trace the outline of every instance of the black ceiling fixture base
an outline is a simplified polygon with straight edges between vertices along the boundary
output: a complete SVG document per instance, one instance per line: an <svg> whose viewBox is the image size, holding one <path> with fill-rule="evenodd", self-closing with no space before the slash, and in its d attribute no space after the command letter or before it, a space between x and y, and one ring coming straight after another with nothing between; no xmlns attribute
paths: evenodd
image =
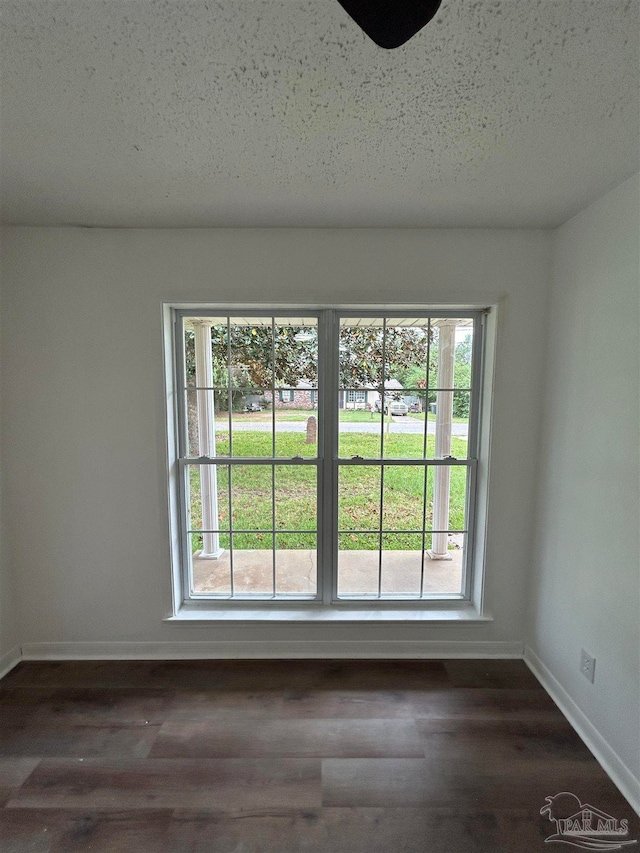
<svg viewBox="0 0 640 853"><path fill-rule="evenodd" d="M378 46L388 49L399 47L411 38L435 16L443 0L337 0L345 10L361 28Z"/></svg>

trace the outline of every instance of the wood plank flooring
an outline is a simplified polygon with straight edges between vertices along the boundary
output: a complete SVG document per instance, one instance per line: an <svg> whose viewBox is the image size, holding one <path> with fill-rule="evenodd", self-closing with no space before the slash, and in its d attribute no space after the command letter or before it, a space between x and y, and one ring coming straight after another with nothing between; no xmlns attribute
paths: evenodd
<svg viewBox="0 0 640 853"><path fill-rule="evenodd" d="M640 838L640 821L522 661L105 661L23 662L0 682L0 849L1 853L100 851L147 853L504 853L543 851L556 826L539 813L547 797L565 791L619 819L629 820L629 838Z"/></svg>

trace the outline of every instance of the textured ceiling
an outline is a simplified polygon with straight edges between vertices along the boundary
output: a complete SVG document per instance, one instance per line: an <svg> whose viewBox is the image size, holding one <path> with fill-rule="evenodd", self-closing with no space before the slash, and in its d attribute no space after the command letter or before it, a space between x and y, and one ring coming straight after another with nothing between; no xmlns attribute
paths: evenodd
<svg viewBox="0 0 640 853"><path fill-rule="evenodd" d="M2 177L4 223L133 226L555 226L639 168L639 0L444 0L436 19L398 51L384 51L368 40L334 0L2 0Z"/></svg>

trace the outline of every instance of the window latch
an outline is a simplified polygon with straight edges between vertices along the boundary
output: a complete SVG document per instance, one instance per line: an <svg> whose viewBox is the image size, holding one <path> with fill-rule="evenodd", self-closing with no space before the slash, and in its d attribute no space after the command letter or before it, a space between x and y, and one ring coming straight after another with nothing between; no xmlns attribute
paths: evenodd
<svg viewBox="0 0 640 853"><path fill-rule="evenodd" d="M448 455L442 458L445 460L447 460L458 461L457 457L455 457L451 455Z"/></svg>
<svg viewBox="0 0 640 853"><path fill-rule="evenodd" d="M359 455L352 455L351 459L354 460L359 460L363 461L363 457Z"/></svg>
<svg viewBox="0 0 640 853"><path fill-rule="evenodd" d="M303 457L299 455L297 455L292 457L292 461L296 461L303 460Z"/></svg>

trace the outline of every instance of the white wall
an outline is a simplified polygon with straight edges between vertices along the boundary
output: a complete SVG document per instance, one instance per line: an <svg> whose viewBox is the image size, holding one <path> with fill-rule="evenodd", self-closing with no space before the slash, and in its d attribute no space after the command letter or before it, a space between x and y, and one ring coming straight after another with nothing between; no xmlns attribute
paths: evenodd
<svg viewBox="0 0 640 853"><path fill-rule="evenodd" d="M6 546L5 526L4 519L4 483L2 459L0 457L0 678L3 673L13 662L17 653L17 647L19 642L14 579ZM2 384L0 375L0 447L2 431L2 414L7 411L3 405ZM3 282L0 268L0 294L3 286ZM0 344L2 339L1 322L0 324ZM1 319L1 301L0 303L0 321Z"/></svg>
<svg viewBox="0 0 640 853"><path fill-rule="evenodd" d="M591 724L631 772L640 780L640 640L639 373L639 184L637 175L603 197L553 233L553 275L538 494L537 543L529 593L529 646ZM581 647L597 657L595 684L590 684L578 671Z"/></svg>
<svg viewBox="0 0 640 853"><path fill-rule="evenodd" d="M10 505L6 507L9 541L22 610L21 628L23 642L202 640L243 638L405 640L418 639L523 641L524 591L532 541L538 413L542 387L541 333L544 327L550 256L550 234L536 231L432 230L244 230L142 231L10 228L6 239L3 355L7 412L3 448ZM170 584L165 462L161 313L162 300L340 303L486 303L502 300L495 395L492 482L490 497L486 599L495 621L485 626L440 628L417 625L294 625L189 627L163 623Z"/></svg>

